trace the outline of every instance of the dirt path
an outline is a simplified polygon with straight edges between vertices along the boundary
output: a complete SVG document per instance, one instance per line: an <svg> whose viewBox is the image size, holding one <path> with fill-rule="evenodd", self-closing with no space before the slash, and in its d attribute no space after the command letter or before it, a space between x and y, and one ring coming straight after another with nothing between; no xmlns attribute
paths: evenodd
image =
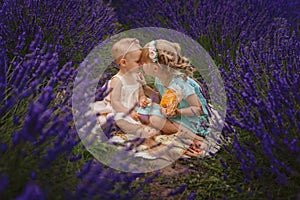
<svg viewBox="0 0 300 200"><path fill-rule="evenodd" d="M179 194L175 196L169 196L170 192L179 188L178 184L176 187L172 185L173 180L178 179L182 177L190 176L197 173L197 171L191 168L186 164L182 161L177 161L166 167L160 170L159 171L159 175L152 180L146 187L147 187L146 191L149 196L145 197L145 199L176 199L183 199L183 195ZM142 196L146 194L145 193L139 195L141 195Z"/></svg>

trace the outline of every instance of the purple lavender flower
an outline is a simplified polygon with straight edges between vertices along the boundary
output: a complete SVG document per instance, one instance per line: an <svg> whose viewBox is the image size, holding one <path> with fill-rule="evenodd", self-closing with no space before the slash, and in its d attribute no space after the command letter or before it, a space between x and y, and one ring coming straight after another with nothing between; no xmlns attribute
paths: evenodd
<svg viewBox="0 0 300 200"><path fill-rule="evenodd" d="M7 149L8 145L5 143L0 143L0 153L5 152Z"/></svg>
<svg viewBox="0 0 300 200"><path fill-rule="evenodd" d="M0 177L0 192L4 191L9 184L9 179L7 175L5 174L1 174Z"/></svg>
<svg viewBox="0 0 300 200"><path fill-rule="evenodd" d="M238 130L234 133L236 137L231 148L227 150L239 162L246 179L263 178L264 174L271 173L279 184L286 184L284 174L291 177L290 171L299 169L299 138L298 133L300 129L299 118L299 91L297 87L299 80L299 48L299 1L291 1L287 2L282 0L274 1L236 1L192 1L186 2L182 1L170 2L156 1L152 3L132 1L126 5L122 2L114 2L118 10L117 14L121 23L125 24L130 28L145 26L160 26L177 30L187 34L195 39L207 49L218 64L223 78L227 94L228 104L226 122ZM166 9L152 9L156 7L163 7ZM280 177L284 181L279 181Z"/></svg>
<svg viewBox="0 0 300 200"><path fill-rule="evenodd" d="M31 183L31 182L27 184L22 194L15 199L20 200L30 199L34 200L42 200L46 199L46 197L44 193L41 189L37 184L33 183Z"/></svg>
<svg viewBox="0 0 300 200"><path fill-rule="evenodd" d="M119 173L112 169L106 169L100 164L92 160L90 160L84 165L82 169L77 175L81 180L80 183L76 188L75 193L69 195L74 198L91 198L95 197L103 199L116 199L114 198L124 199L133 198L135 194L134 191L129 190L129 184L134 181L142 174L133 174ZM129 192L126 194L121 194L121 189ZM118 183L120 189L118 189L114 183ZM113 190L117 190L114 193Z"/></svg>
<svg viewBox="0 0 300 200"><path fill-rule="evenodd" d="M5 94L5 90L7 82L6 75L5 77L7 70L7 59L5 49L5 41L3 41L3 39L0 34L0 66L2 66L0 70L0 101L1 103L3 99Z"/></svg>
<svg viewBox="0 0 300 200"><path fill-rule="evenodd" d="M35 180L37 175L36 174L35 170L34 172L33 170L30 174L31 180Z"/></svg>
<svg viewBox="0 0 300 200"><path fill-rule="evenodd" d="M39 29L44 33L43 40L56 46L56 50L64 55L64 58L59 58L62 60L75 60L80 62L94 46L102 40L105 36L105 34L111 34L115 32L115 26L116 18L112 15L113 9L106 5L101 1L93 0L94 1L73 2L50 1L36 2L31 0L27 0L22 2L18 1L6 1L3 3L0 15L1 21L1 35L3 35L5 40L12 44L18 41L18 47L15 52L17 54L21 53L22 47L26 41L21 36L24 32L27 36L32 35ZM31 43L30 48L34 49L39 40L35 40ZM20 36L20 40L15 40Z"/></svg>
<svg viewBox="0 0 300 200"><path fill-rule="evenodd" d="M25 188L23 193L17 199L44 199L48 196L52 196L50 191L54 188L50 185L44 193L36 183L30 182L25 186L29 174L31 179L42 184L46 184L61 176L64 170L56 170L67 167L67 161L75 147L79 144L80 140L74 127L71 107L72 85L77 72L78 65L91 49L105 38L116 31L116 19L112 9L101 1L64 2L58 1L48 1L38 2L30 0L24 2L16 1L4 1L0 3L0 62L2 66L0 76L0 95L1 142L3 137L2 133L5 133L5 140L9 140L7 136L12 135L12 144L4 152L3 158L9 157L8 162L4 164L4 171L12 166L17 167L23 163L22 168L24 172L18 179L12 178L12 184L17 188ZM12 189L8 188L6 193L10 199L19 194L12 194ZM79 162L81 155L75 158L70 157L72 162ZM45 179L45 175L50 172L54 175ZM57 195L63 196L63 192Z"/></svg>
<svg viewBox="0 0 300 200"><path fill-rule="evenodd" d="M192 200L196 199L197 196L195 192L191 192L187 198L187 200Z"/></svg>
<svg viewBox="0 0 300 200"><path fill-rule="evenodd" d="M175 189L169 192L168 196L172 196L183 193L183 191L186 189L186 185L182 185L177 189Z"/></svg>
<svg viewBox="0 0 300 200"><path fill-rule="evenodd" d="M299 170L300 156L299 137L297 133L300 128L298 109L300 98L297 85L299 81L299 28L297 24L300 15L294 8L299 7L299 1L240 1L181 1L171 2L155 1L151 2L134 0L129 2L114 2L120 22L127 28L146 26L159 26L175 29L191 36L202 44L208 50L219 65L224 79L228 98L227 132L234 132L230 125L237 129L232 147L228 146L227 152L232 154L239 163L247 182L271 173L279 184L285 185L293 171ZM53 163L64 159L74 161L79 157L70 157L72 150L80 141L72 124L71 102L70 102L72 83L76 73L77 65L95 45L114 32L116 20L112 10L101 1L68 2L64 1L46 1L40 2L28 0L23 2L6 0L0 3L0 64L5 67L0 69L0 105L1 133L11 132L14 148L6 148L5 154L10 150L11 157L19 158L20 151L29 158L36 159L37 165L33 164L33 168L47 169L55 171ZM90 161L79 173L80 184L68 195L73 198L131 198L135 195L127 186L139 175L119 174L112 170L106 170L101 164ZM44 199L46 196L36 183L30 182L19 199L30 198ZM116 182L124 183L123 188L130 192L121 196L121 191L114 187ZM14 122L14 116L20 116L16 127L8 126ZM34 155L29 151L21 150L24 146L35 149ZM105 92L99 88L99 99L103 98ZM175 194L184 190L183 186L170 193ZM230 164L223 162L219 160L225 169ZM164 9L152 9L163 5ZM148 16L156 16L155 20ZM42 159L37 160L38 154ZM36 180L41 176L34 176ZM109 129L107 135L111 134Z"/></svg>

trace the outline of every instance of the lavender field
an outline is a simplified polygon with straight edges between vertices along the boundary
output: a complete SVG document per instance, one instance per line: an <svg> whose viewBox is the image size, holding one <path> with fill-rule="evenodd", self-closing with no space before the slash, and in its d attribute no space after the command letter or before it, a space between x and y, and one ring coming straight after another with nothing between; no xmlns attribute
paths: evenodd
<svg viewBox="0 0 300 200"><path fill-rule="evenodd" d="M239 0L227 1L216 0L186 1L182 0L172 1L121 0L117 1L85 0L80 1L36 0L2 0L0 4L0 199L188 199L300 199L300 93L299 89L300 75L300 2L296 0ZM227 97L226 124L222 135L231 138L231 142L224 144L219 152L211 157L199 159L181 159L164 169L148 173L126 173L110 168L99 162L87 151L77 133L72 112L72 96L73 84L81 62L95 46L107 38L123 31L144 27L159 27L171 29L184 33L203 46L215 62L221 74ZM109 77L116 71L108 70L105 77ZM100 91L98 95L103 98L104 93Z"/></svg>

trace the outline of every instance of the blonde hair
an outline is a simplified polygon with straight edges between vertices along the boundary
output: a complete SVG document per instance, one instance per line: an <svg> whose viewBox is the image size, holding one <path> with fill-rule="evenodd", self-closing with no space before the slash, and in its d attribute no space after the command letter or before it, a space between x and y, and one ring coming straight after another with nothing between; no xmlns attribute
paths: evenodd
<svg viewBox="0 0 300 200"><path fill-rule="evenodd" d="M140 41L135 38L124 38L118 41L113 45L111 50L111 54L115 62L117 63L129 53L134 51L142 49L142 48L139 42Z"/></svg>
<svg viewBox="0 0 300 200"><path fill-rule="evenodd" d="M186 75L187 76L193 77L193 73L195 70L191 63L190 62L186 57L181 56L181 49L179 44L167 41L168 40L158 39L160 40L155 40L155 49L156 47L158 53L157 57L159 65L160 64L162 64L181 72L185 75L183 78L186 80ZM142 53L140 61L146 63L152 60L149 57L149 47L150 47L149 43L146 44L142 50Z"/></svg>

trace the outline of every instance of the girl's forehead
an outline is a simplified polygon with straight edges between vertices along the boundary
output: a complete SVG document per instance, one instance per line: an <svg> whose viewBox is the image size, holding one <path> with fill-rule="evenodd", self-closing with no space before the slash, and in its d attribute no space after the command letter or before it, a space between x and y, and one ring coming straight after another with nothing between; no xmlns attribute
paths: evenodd
<svg viewBox="0 0 300 200"><path fill-rule="evenodd" d="M149 52L148 48L143 48L142 50L141 57L140 61L146 63L150 63L151 62L149 57L149 53L148 50Z"/></svg>
<svg viewBox="0 0 300 200"><path fill-rule="evenodd" d="M132 59L136 58L140 58L141 54L141 50L134 50L136 51L132 51L127 54L127 56L130 58L134 58Z"/></svg>

